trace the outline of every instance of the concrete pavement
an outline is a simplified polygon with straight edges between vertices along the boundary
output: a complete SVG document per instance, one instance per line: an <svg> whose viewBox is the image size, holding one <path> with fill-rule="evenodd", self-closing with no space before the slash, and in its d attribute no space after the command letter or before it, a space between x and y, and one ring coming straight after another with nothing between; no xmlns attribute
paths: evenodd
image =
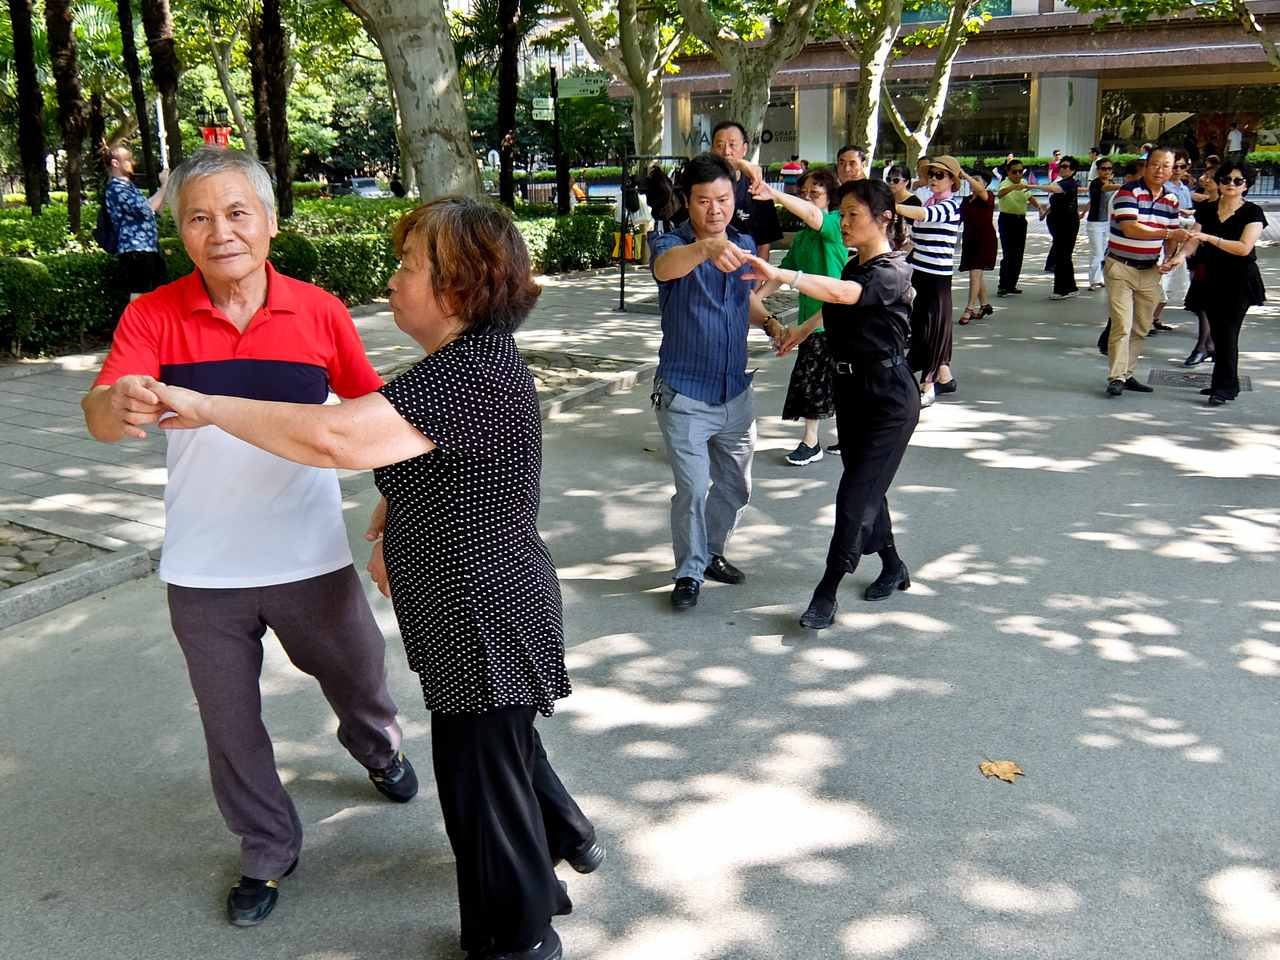
<svg viewBox="0 0 1280 960"><path fill-rule="evenodd" d="M912 568L913 589L873 607L858 598L877 561L846 581L838 626L816 635L795 626L824 558L839 465L831 459L798 470L782 463L798 432L777 419L791 363L753 346L760 433L753 499L729 555L749 573L742 587L709 584L694 612L670 611L669 474L643 386L546 422L542 528L562 575L573 694L541 728L558 770L600 829L611 858L595 876L566 875L577 910L558 924L569 958L600 960L771 958L1266 960L1280 955L1280 855L1275 814L1280 649L1276 562L1280 554L1280 333L1275 306L1252 312L1244 332L1242 366L1254 389L1219 410L1185 387L1105 400L1105 364L1092 345L1104 315L1100 293L1050 304L1048 276L1029 273L1024 297L999 301L994 318L956 331L957 394L926 411L890 497L901 553ZM382 803L332 737L333 719L317 689L268 643L263 708L309 835L301 866L266 925L246 932L225 925L220 903L235 874L235 847L210 802L199 722L155 579L134 582L0 634L0 804L6 829L0 956L45 958L454 958L453 866L430 782L428 723L387 603L376 599L410 751L423 778L423 796L403 809ZM2 438L32 451L13 471L54 474L56 481L5 475L5 509L102 511L119 535L162 522L153 503L164 481L155 446L88 448L67 411L86 375L53 371L0 385L27 398L0 430L39 429L41 446ZM610 313L603 279L554 282L523 337L648 359L657 343L656 316ZM1189 315L1175 314L1181 329L1151 339L1140 371L1175 369L1191 347ZM365 476L348 477L348 523L356 548L373 495ZM376 314L359 321L375 358L403 347ZM1028 772L1016 786L983 780L978 761L1009 758ZM1280 258L1266 251L1268 283L1280 292ZM106 489L50 488L58 480Z"/></svg>

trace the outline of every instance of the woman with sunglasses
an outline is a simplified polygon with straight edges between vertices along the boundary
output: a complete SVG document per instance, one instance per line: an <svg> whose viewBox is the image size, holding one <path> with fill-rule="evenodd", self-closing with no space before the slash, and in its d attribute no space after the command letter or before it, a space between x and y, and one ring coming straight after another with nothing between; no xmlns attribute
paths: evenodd
<svg viewBox="0 0 1280 960"><path fill-rule="evenodd" d="M960 227L959 197L955 195L964 177L955 157L944 155L930 158L927 174L931 197L921 207L900 203L894 204L897 214L915 222L913 233L914 248L908 259L912 269L912 285L915 291L911 320L910 369L921 371L921 407L927 407L935 403L936 395L955 392L957 385L950 368L952 353L952 280L954 253Z"/></svg>
<svg viewBox="0 0 1280 960"><path fill-rule="evenodd" d="M849 257L842 233L840 211L830 209L839 187L834 173L825 168L806 172L797 182L797 196L792 196L771 187L762 178L751 182L751 193L755 200L778 203L803 222L781 264L782 268L798 270L809 275L839 277ZM818 435L819 420L831 418L835 413L832 382L834 363L827 344L823 322L823 303L801 292L797 324L805 334L796 357L782 411L782 420L804 420L804 434L798 446L784 458L791 466L802 466L821 460L824 454ZM761 299L771 296L781 285L781 279L766 281L757 292Z"/></svg>
<svg viewBox="0 0 1280 960"><path fill-rule="evenodd" d="M1076 162L1073 156L1062 156L1056 168L1058 179L1040 188L1050 194L1047 214L1042 212L1053 240L1044 269L1054 272L1054 287L1050 299L1063 300L1077 295L1078 289L1075 279L1073 252L1078 236L1081 212L1078 206L1079 183L1074 176Z"/></svg>
<svg viewBox="0 0 1280 960"><path fill-rule="evenodd" d="M1026 241L1028 205L1033 205L1039 214L1044 212L1040 204L1031 193L1031 184L1025 179L1026 169L1022 162L1010 156L1005 166L1005 177L997 188L999 246L1002 252L996 295L1000 298L1023 293L1018 284L1023 265Z"/></svg>
<svg viewBox="0 0 1280 960"><path fill-rule="evenodd" d="M911 192L911 173L905 165L894 165L887 171L886 182L889 186L895 204L905 204L913 206L923 206L921 199ZM913 246L911 236L911 229L907 219L895 213L889 232L890 243L894 250L909 254Z"/></svg>
<svg viewBox="0 0 1280 960"><path fill-rule="evenodd" d="M1219 196L1217 201L1196 204L1196 217L1201 231L1188 241L1177 255L1160 267L1162 273L1174 269L1192 255L1196 256L1195 286L1197 303L1207 315L1215 349L1214 367L1210 387L1203 391L1212 407L1235 400L1239 392L1238 366L1239 332L1249 307L1265 304L1265 290L1256 259L1255 247L1268 222L1261 208L1244 197L1255 178L1255 170L1246 163L1227 162L1218 167L1215 178Z"/></svg>
<svg viewBox="0 0 1280 960"><path fill-rule="evenodd" d="M1096 177L1089 183L1089 201L1086 222L1090 251L1089 286L1091 290L1101 289L1105 286L1103 278L1103 269L1109 237L1110 195L1122 186L1121 182L1112 180L1113 160L1103 157L1096 162Z"/></svg>

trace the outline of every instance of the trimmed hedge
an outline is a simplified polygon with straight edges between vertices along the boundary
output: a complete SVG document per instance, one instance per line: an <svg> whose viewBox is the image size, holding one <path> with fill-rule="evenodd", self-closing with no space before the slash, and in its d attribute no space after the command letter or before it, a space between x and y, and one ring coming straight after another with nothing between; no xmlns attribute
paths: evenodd
<svg viewBox="0 0 1280 960"><path fill-rule="evenodd" d="M15 257L0 258L0 334L14 354L20 356L25 346L29 345L33 332L53 309L54 289L49 269L42 263L34 259Z"/></svg>
<svg viewBox="0 0 1280 960"><path fill-rule="evenodd" d="M316 237L311 240L319 257L314 282L350 305L366 302L382 295L388 281L398 264L393 252L389 234L353 234Z"/></svg>
<svg viewBox="0 0 1280 960"><path fill-rule="evenodd" d="M122 284L116 258L100 251L92 253L62 253L39 258L49 269L54 289L55 307L29 341L33 348L44 352L74 343L82 348L89 339L109 337L129 299L129 294Z"/></svg>

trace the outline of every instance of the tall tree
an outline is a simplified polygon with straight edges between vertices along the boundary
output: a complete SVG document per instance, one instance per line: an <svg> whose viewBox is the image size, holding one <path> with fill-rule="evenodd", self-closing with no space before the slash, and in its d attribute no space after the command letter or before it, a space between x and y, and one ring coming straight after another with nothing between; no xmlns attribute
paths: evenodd
<svg viewBox="0 0 1280 960"><path fill-rule="evenodd" d="M482 186L472 145L469 126L460 88L457 64L441 0L343 0L362 22L380 49L392 80L403 124L405 141L423 200L450 193L481 195Z"/></svg>
<svg viewBox="0 0 1280 960"><path fill-rule="evenodd" d="M917 32L908 38L911 44L937 48L938 52L931 78L923 103L923 114L913 130L894 101L887 86L882 88L882 102L895 130L906 147L908 166L913 168L920 156L925 155L940 122L946 102L953 65L958 52L970 36L980 29L985 17L972 16L980 0L951 0L946 22L937 28Z"/></svg>
<svg viewBox="0 0 1280 960"><path fill-rule="evenodd" d="M248 18L248 31L250 78L253 104L255 138L258 159L269 167L273 165L270 101L266 73L266 53L263 39L261 9L255 7L250 10Z"/></svg>
<svg viewBox="0 0 1280 960"><path fill-rule="evenodd" d="M596 62L614 77L631 88L634 149L637 156L660 154L665 120L661 80L672 59L688 38L688 32L676 11L665 9L657 3L642 3L638 0L617 0L616 9L594 9L587 6L588 0L560 0L561 8L572 18L577 35Z"/></svg>
<svg viewBox="0 0 1280 960"><path fill-rule="evenodd" d="M819 0L787 0L785 7L777 8L770 4L756 13L754 2L738 7L728 22L722 21L712 9L707 0L677 0L686 24L694 36L705 45L730 74L730 112L733 119L745 126L752 145L752 157L758 153L759 140L769 100L770 83L778 68L798 54L809 37ZM756 39L761 32L768 38L762 41Z"/></svg>
<svg viewBox="0 0 1280 960"><path fill-rule="evenodd" d="M233 84L231 75L233 46L238 31L233 29L228 37L222 30L210 11L205 18L208 30L209 51L226 101L233 121L245 146L246 151L253 155L257 155L257 146L254 128L247 123L239 98Z"/></svg>
<svg viewBox="0 0 1280 960"><path fill-rule="evenodd" d="M271 137L279 219L289 219L293 212L292 168L287 111L287 100L289 80L289 45L278 0L263 0L261 37L265 59L265 72L270 115Z"/></svg>
<svg viewBox="0 0 1280 960"><path fill-rule="evenodd" d="M500 40L498 106L500 171L499 184L501 202L513 210L515 205L514 152L516 140L516 112L519 81L518 71L521 36L521 21L530 6L536 18L537 0L498 0Z"/></svg>
<svg viewBox="0 0 1280 960"><path fill-rule="evenodd" d="M122 43L122 59L129 79L131 98L136 116L141 140L141 151L138 178L149 190L157 189L158 158L136 46L131 0L116 0L117 15Z"/></svg>
<svg viewBox="0 0 1280 960"><path fill-rule="evenodd" d="M855 143L865 148L868 167L874 159L878 145L881 93L890 60L900 32L904 5L903 0L838 0L838 2L824 4L818 15L822 29L836 37L849 55L859 63L858 83L854 92L852 108L852 136Z"/></svg>
<svg viewBox="0 0 1280 960"><path fill-rule="evenodd" d="M1117 20L1127 25L1144 22L1148 19L1175 15L1187 11L1193 11L1201 17L1214 20L1228 20L1237 22L1248 36L1260 44L1264 57L1273 69L1280 70L1280 27L1273 21L1264 23L1249 6L1247 0L1210 0L1204 3L1193 0L1070 0L1072 6L1083 12L1098 12L1102 14L1098 21L1100 25Z"/></svg>
<svg viewBox="0 0 1280 960"><path fill-rule="evenodd" d="M69 229L74 235L80 231L81 195L81 164L85 127L85 113L76 58L76 46L73 28L73 14L68 0L45 0L45 14L47 34L58 107L58 118L62 136L62 147L65 154L65 177L68 195L68 209Z"/></svg>
<svg viewBox="0 0 1280 960"><path fill-rule="evenodd" d="M160 96L165 128L165 138L170 166L175 166L181 162L183 153L177 101L180 66L176 52L169 0L140 0L140 10L152 63L152 79Z"/></svg>
<svg viewBox="0 0 1280 960"><path fill-rule="evenodd" d="M44 129L44 103L36 69L32 23L32 0L9 0L8 5L10 14L17 79L17 92L19 123L19 151L22 163L25 197L33 215L39 215L46 195L46 179Z"/></svg>

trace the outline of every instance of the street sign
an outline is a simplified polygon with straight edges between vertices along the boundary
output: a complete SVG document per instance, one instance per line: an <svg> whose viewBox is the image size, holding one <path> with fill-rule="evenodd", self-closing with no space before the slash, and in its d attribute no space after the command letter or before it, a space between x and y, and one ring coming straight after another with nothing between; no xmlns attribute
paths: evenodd
<svg viewBox="0 0 1280 960"><path fill-rule="evenodd" d="M606 92L609 84L609 79L600 77L573 77L560 79L558 83L558 94L560 98L571 98L594 97Z"/></svg>
<svg viewBox="0 0 1280 960"><path fill-rule="evenodd" d="M543 109L548 110L552 110L554 105L551 97L536 97L532 99L532 105L535 110Z"/></svg>
<svg viewBox="0 0 1280 960"><path fill-rule="evenodd" d="M535 108L532 113L532 118L536 121L550 121L554 120L554 111L550 108L543 109Z"/></svg>

